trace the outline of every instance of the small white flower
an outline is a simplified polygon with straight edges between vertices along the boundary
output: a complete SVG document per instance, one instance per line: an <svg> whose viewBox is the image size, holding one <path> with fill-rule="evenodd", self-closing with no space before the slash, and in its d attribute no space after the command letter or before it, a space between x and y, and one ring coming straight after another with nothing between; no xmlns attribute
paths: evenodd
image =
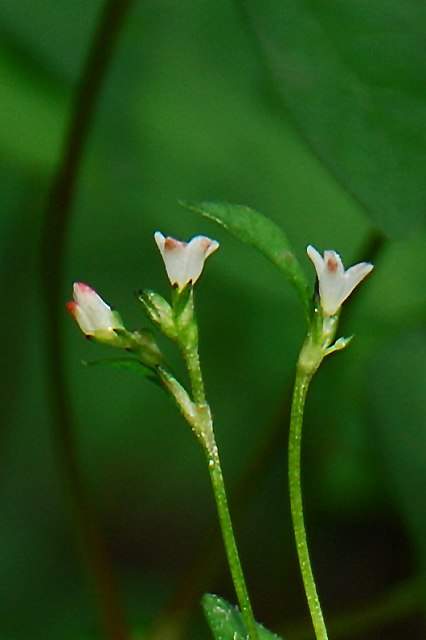
<svg viewBox="0 0 426 640"><path fill-rule="evenodd" d="M158 230L154 235L155 240L163 259L166 269L168 277L172 285L177 284L179 290L181 290L191 281L193 285L197 281L204 267L204 263L208 256L218 249L220 243L205 236L197 236L191 239L188 243L182 242L170 237L165 237Z"/></svg>
<svg viewBox="0 0 426 640"><path fill-rule="evenodd" d="M339 254L332 250L326 250L323 258L315 248L309 245L307 248L307 253L314 265L317 273L319 285L319 291L322 309L326 315L331 316L335 315L339 310L342 304L352 292L357 285L368 275L373 268L372 264L364 262L356 264L345 271Z"/></svg>
<svg viewBox="0 0 426 640"><path fill-rule="evenodd" d="M73 288L74 301L66 303L67 309L75 319L83 333L87 336L95 336L101 333L105 339L110 334L114 334L114 329L124 329L118 313L113 311L92 288L83 283L74 283Z"/></svg>

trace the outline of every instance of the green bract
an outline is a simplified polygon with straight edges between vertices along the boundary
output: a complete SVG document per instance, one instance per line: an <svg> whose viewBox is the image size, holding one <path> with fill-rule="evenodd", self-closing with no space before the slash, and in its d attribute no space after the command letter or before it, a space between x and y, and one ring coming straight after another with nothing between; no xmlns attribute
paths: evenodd
<svg viewBox="0 0 426 640"><path fill-rule="evenodd" d="M221 597L211 594L206 594L203 598L202 602L205 614L215 639L216 640L246 640L247 636L244 625L242 616L236 607L234 607ZM282 640L280 637L264 628L261 624L257 624L257 631L259 636L259 640Z"/></svg>

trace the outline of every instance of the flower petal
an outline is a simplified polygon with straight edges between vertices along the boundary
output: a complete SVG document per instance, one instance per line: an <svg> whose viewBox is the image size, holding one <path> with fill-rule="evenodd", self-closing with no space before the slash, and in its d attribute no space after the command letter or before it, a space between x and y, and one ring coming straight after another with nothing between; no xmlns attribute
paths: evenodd
<svg viewBox="0 0 426 640"><path fill-rule="evenodd" d="M318 277L321 272L321 275L324 267L324 260L322 256L320 254L313 246L309 245L307 247L307 253L310 258L312 261L316 270Z"/></svg>
<svg viewBox="0 0 426 640"><path fill-rule="evenodd" d="M321 306L326 315L331 316L336 314L339 310L342 304L361 281L373 268L373 265L364 262L353 266L345 272L340 256L334 250L326 250L323 258L310 244L307 248L307 252L315 267L317 273Z"/></svg>
<svg viewBox="0 0 426 640"><path fill-rule="evenodd" d="M188 244L186 250L186 271L185 278L186 282L192 281L192 285L197 281L201 274L204 266L204 263L208 256L218 249L220 243L203 236L195 236Z"/></svg>
<svg viewBox="0 0 426 640"><path fill-rule="evenodd" d="M346 299L364 278L372 271L373 267L371 263L362 262L355 265L348 269L345 273L345 284L342 293L343 297L342 301Z"/></svg>
<svg viewBox="0 0 426 640"><path fill-rule="evenodd" d="M196 236L188 243L182 242L170 237L164 237L158 230L154 235L155 240L162 256L166 269L168 277L172 285L177 285L179 289L183 289L189 282L195 283L201 274L206 258L219 247L219 243L204 236Z"/></svg>

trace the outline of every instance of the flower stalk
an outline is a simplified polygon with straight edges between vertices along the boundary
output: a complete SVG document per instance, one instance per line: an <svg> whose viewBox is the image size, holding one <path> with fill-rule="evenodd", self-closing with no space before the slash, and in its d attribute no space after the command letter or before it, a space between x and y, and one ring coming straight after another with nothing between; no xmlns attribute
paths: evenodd
<svg viewBox="0 0 426 640"><path fill-rule="evenodd" d="M247 633L248 640L258 640L258 635L257 628L242 569L232 525L225 488L218 452L215 443L208 453L206 449L210 476L216 503L225 549L234 585Z"/></svg>
<svg viewBox="0 0 426 640"><path fill-rule="evenodd" d="M296 372L296 376L291 409L288 458L288 475L291 513L298 557L305 593L315 632L316 640L328 640L327 632L313 574L309 553L303 511L301 480L301 448L303 417L306 398L311 380L326 355L343 348L348 344L349 339L341 339L332 345L337 330L338 316L330 317L324 316L321 310L316 307L307 337L299 355Z"/></svg>
<svg viewBox="0 0 426 640"><path fill-rule="evenodd" d="M288 458L288 474L291 512L297 551L304 588L317 640L327 640L328 636L321 608L311 565L308 547L304 520L301 485L301 441L304 407L308 389L313 373L307 373L298 368L292 401Z"/></svg>
<svg viewBox="0 0 426 640"><path fill-rule="evenodd" d="M328 640L328 635L317 591L309 554L303 511L301 480L301 445L303 417L307 393L311 380L324 358L334 352L343 349L349 344L351 337L335 340L341 307L353 290L370 272L374 267L368 263L360 263L345 271L339 255L331 250L324 252L324 259L312 246L308 246L307 252L315 267L318 279L318 293L315 297L314 309L308 333L299 355L296 371L296 376L291 409L288 460L288 474L291 512L299 562L306 597L315 633L316 640Z"/></svg>
<svg viewBox="0 0 426 640"><path fill-rule="evenodd" d="M232 524L217 445L215 439L211 411L206 399L198 348L198 329L194 313L193 292L191 287L184 311L177 317L178 335L177 341L186 364L190 380L194 406L194 410L191 416L192 427L202 444L208 463L208 467L219 519L225 549L235 590L246 628L249 640L258 640L257 628L240 560ZM179 304L179 292L174 297L174 308Z"/></svg>
<svg viewBox="0 0 426 640"><path fill-rule="evenodd" d="M152 321L156 323L165 334L176 342L183 356L190 380L191 394L166 370L161 367L158 368L164 386L173 397L181 412L202 445L206 457L228 563L247 633L247 640L258 640L257 627L253 613L239 556L230 515L218 450L215 439L211 411L206 399L198 348L198 327L195 314L193 290L193 286L201 275L206 258L219 248L219 243L204 236L197 236L187 243L165 236L156 231L154 237L164 262L169 280L173 287L171 307L157 294L150 292L144 292L140 299Z"/></svg>

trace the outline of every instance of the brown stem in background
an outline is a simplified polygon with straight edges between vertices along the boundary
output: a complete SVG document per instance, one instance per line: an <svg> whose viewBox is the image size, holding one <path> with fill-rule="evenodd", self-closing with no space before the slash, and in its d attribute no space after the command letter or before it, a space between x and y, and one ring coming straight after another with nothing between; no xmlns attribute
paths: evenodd
<svg viewBox="0 0 426 640"><path fill-rule="evenodd" d="M154 624L148 640L179 640L185 637L188 623L202 596L221 569L224 558L220 544L220 533L215 523L210 523L194 556L192 564L179 580L177 588ZM289 420L292 386L292 380L282 394L283 400L270 425L260 429L261 438L253 445L252 453L241 474L238 484L231 493L229 501L234 523L238 522L276 455L284 455L283 429ZM354 264L366 260L376 264L386 242L385 236L374 230L369 234L353 262ZM351 309L353 313L357 298L351 301Z"/></svg>
<svg viewBox="0 0 426 640"><path fill-rule="evenodd" d="M105 635L110 640L128 640L129 636L116 586L110 569L108 555L93 512L79 465L76 441L68 392L64 352L63 319L65 315L62 294L62 284L64 268L64 258L71 211L76 191L81 164L102 86L123 22L132 0L107 0L104 4L87 58L76 91L60 160L52 181L46 210L41 252L41 269L45 308L45 330L46 358L52 429L58 464L74 509L75 521L87 568L97 600L99 614Z"/></svg>

